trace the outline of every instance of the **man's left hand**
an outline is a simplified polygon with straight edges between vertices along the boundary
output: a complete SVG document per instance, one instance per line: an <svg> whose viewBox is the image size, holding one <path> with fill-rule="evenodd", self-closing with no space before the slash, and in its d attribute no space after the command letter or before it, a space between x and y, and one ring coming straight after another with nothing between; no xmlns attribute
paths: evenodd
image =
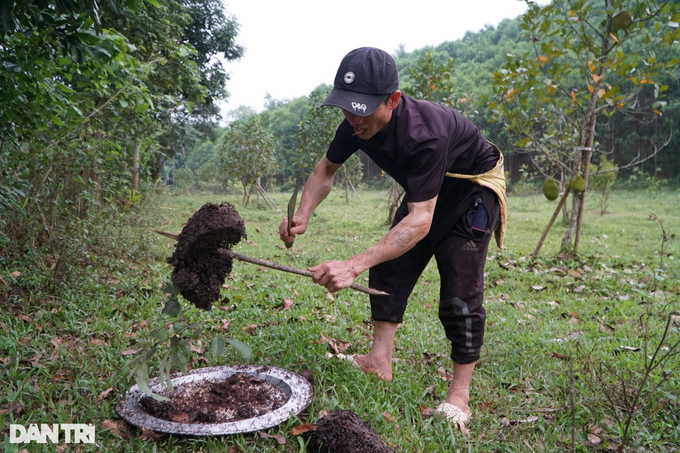
<svg viewBox="0 0 680 453"><path fill-rule="evenodd" d="M327 288L329 292L334 293L340 290L351 286L357 276L353 268L348 261L328 261L316 266L306 269L314 273L312 277L313 281Z"/></svg>

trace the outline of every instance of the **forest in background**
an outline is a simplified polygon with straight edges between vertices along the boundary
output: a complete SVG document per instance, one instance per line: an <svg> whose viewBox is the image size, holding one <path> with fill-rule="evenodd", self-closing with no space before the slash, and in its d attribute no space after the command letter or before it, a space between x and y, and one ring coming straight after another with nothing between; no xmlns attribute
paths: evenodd
<svg viewBox="0 0 680 453"><path fill-rule="evenodd" d="M408 52L401 48L392 53L399 65L401 89L406 93L420 99L428 99L449 105L465 114L489 140L497 144L504 152L511 183L534 178L540 184L546 176L544 168L531 160L536 151L523 141L527 136L510 130L507 123L494 105L494 74L502 70L511 56L533 54L532 45L519 19L501 21L497 27L489 26L478 32L467 32L463 39ZM217 140L198 138L192 146L184 146L165 170L165 182L207 187L212 183L224 183L243 173L241 167L229 173L229 168L220 165L223 155L234 148L224 139L235 137L226 133L242 124L259 125L261 133L271 135L273 150L269 166L264 171L255 173L267 178L273 178L276 186L310 173L312 163L324 155L331 132L343 118L339 113L319 111L321 101L332 86L322 84L306 97L279 100L268 97L263 100L264 111L258 114L253 108L239 106L229 112L230 127L219 128ZM597 151L592 159L598 164L602 156L622 168L620 179L636 185L662 180L666 183L677 184L680 161L680 139L672 129L680 114L680 70L676 66L636 93L630 109L602 119L597 124ZM381 184L381 172L366 158L362 158L361 181L369 185ZM664 52L663 59L670 62L680 58L680 52L676 46ZM180 181L174 181L172 172L182 168L189 169L179 172ZM634 43L630 46L644 46L644 42ZM657 93L662 86L667 87L662 93Z"/></svg>

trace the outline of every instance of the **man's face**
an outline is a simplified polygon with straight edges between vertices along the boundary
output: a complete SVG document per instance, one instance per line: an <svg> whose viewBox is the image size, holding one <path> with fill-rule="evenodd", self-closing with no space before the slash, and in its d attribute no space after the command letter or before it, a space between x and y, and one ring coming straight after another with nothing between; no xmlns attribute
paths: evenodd
<svg viewBox="0 0 680 453"><path fill-rule="evenodd" d="M386 132L392 115L392 111L396 108L399 102L401 95L401 91L396 91L390 98L387 103L383 102L374 112L367 116L362 117L354 114L342 108L343 114L353 128L356 135L363 140L367 140L371 138L381 131Z"/></svg>

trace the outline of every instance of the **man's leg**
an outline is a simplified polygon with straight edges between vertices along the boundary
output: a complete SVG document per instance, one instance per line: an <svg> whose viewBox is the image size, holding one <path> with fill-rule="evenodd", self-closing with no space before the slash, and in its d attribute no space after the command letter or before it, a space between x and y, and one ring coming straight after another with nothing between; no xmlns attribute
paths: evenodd
<svg viewBox="0 0 680 453"><path fill-rule="evenodd" d="M469 415L471 414L468 403L469 403L469 389L472 376L476 362L466 364L460 364L454 363L454 376L450 384L445 402L453 405L463 410L463 412Z"/></svg>
<svg viewBox="0 0 680 453"><path fill-rule="evenodd" d="M374 323L374 336L371 351L366 355L358 355L354 357L356 363L366 372L376 372L383 380L392 381L392 356L396 331L403 318L409 297L420 276L432 257L433 251L427 236L403 255L392 260L377 265L369 270L369 286L389 293L389 296L371 296L371 310ZM407 206L404 202L396 214L393 226L407 213Z"/></svg>
<svg viewBox="0 0 680 453"><path fill-rule="evenodd" d="M435 246L435 254L441 278L441 286L439 315L447 337L451 341L452 349L451 357L454 363L454 373L445 402L454 405L469 415L469 389L472 376L483 342L486 313L483 306L484 280L484 269L492 228L496 224L498 209L495 195L484 196L484 204L488 209L489 216L486 234L478 239L470 228L467 213L452 230L450 234Z"/></svg>
<svg viewBox="0 0 680 453"><path fill-rule="evenodd" d="M356 363L361 367L363 371L368 373L373 372L379 375L380 378L386 381L392 381L392 357L395 335L399 324L390 322L378 321L374 321L374 332L373 343L370 352L366 355L356 355L354 358Z"/></svg>

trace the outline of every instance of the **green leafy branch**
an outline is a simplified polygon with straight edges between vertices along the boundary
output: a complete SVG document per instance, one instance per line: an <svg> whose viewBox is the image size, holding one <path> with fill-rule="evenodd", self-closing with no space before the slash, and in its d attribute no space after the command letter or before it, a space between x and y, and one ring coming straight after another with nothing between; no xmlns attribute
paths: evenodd
<svg viewBox="0 0 680 453"><path fill-rule="evenodd" d="M149 338L142 340L137 344L138 350L125 364L125 368L128 372L127 379L133 378L141 391L160 402L169 399L153 392L149 386L149 363L159 359L158 366L158 383L165 386L170 392L174 391L171 379L173 370L178 370L184 374L188 373L189 363L192 353L190 340L198 339L206 330L202 322L188 323L184 317L181 305L177 297L177 289L170 283L163 288L172 292L161 313L171 318L177 318L177 321L165 323L151 331ZM245 360L249 361L252 355L252 348L246 344L237 340L218 335L212 339L209 351L213 357L219 357L226 354L226 344L231 345L242 355Z"/></svg>

